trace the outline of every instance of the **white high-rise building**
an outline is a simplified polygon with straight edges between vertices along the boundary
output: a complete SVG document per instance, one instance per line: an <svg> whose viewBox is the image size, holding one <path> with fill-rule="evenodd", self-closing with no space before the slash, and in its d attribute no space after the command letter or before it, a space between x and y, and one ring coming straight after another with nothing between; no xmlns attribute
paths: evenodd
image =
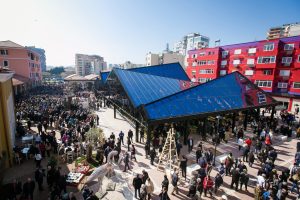
<svg viewBox="0 0 300 200"><path fill-rule="evenodd" d="M209 41L210 41L209 37L201 35L198 33L190 33L192 34L185 35L182 40L175 43L174 46L174 52L179 53L183 55L188 55L188 51L190 50L202 48L205 48L209 46Z"/></svg>
<svg viewBox="0 0 300 200"><path fill-rule="evenodd" d="M90 55L80 54L76 54L75 57L75 66L76 74L81 76L85 76L91 74L95 74L99 75L101 70L102 71L103 71L107 69L107 63L105 62L103 57L96 55Z"/></svg>

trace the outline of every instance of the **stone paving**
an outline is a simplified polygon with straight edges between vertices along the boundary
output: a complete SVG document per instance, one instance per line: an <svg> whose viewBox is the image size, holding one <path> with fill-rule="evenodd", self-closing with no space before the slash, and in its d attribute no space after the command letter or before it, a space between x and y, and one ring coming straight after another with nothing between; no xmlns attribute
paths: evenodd
<svg viewBox="0 0 300 200"><path fill-rule="evenodd" d="M164 172L157 170L155 166L150 165L150 160L145 158L144 153L144 145L140 143L136 143L136 154L137 162L131 162L130 165L132 169L126 173L122 172L124 165L115 166L116 175L113 179L116 183L116 190L108 192L104 199L115 199L119 200L124 199L134 199L133 194L132 180L136 173L141 173L143 168L145 169L154 183L155 189L153 199L159 199L158 195L161 189L161 183L163 179ZM118 114L115 120L113 116L113 109L107 108L103 108L96 112L100 118L99 125L104 131L105 136L108 137L113 131L117 137L121 130L125 133L125 139L129 128L134 132L136 130L131 125ZM297 140L295 139L289 140L284 142L276 141L274 145L278 153L278 158L275 164L280 167L288 167L293 163ZM8 169L5 175L5 182L11 180L15 177L19 178L24 181L28 177L34 177L35 165L33 159L29 160L25 160L19 167L18 165ZM253 185L248 186L248 192L231 190L229 186L231 181L231 177L225 175L224 179L224 183L219 190L218 195L212 197L215 199L225 194L230 199L253 199L254 193ZM226 144L219 144L217 150L224 153L232 152L235 157L239 157L243 151L238 151L236 142L232 139ZM188 181L180 180L179 191L179 195L174 196L170 194L172 190L172 186L169 187L169 196L173 200L177 200L189 199L186 195L188 192L188 186L189 176L187 180ZM68 187L67 191L73 191L78 199L83 199L80 191L86 179L84 179L78 187ZM46 181L44 180L45 191L39 192L36 188L34 196L35 199L47 199L48 195L48 191L46 187ZM255 179L259 166L256 162L251 169L246 163L251 181L255 181ZM195 150L189 154L187 152L187 146L183 146L181 155L186 154L189 160L188 164L191 164L195 162ZM61 164L62 172L67 173L73 169L74 169L74 165L70 164ZM98 185L96 181L88 185L93 189L94 192L98 191ZM199 135L192 135L193 138L196 144L200 141ZM203 146L206 148L213 148L211 144L204 142ZM47 158L42 161L42 165L46 167ZM214 177L217 171L213 170L210 176ZM122 151L127 150L127 145L122 146ZM295 199L295 196L290 194L288 199ZM251 136L250 129L249 129L246 135ZM106 179L104 181L104 186L110 180ZM202 199L212 199L208 197L202 197ZM124 143L126 144L126 138Z"/></svg>

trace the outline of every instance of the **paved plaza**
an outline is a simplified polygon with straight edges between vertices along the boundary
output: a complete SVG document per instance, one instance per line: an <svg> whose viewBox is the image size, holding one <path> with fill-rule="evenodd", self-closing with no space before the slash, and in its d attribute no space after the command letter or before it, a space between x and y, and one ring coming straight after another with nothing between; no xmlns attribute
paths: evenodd
<svg viewBox="0 0 300 200"><path fill-rule="evenodd" d="M137 161L130 162L131 170L126 172L122 172L123 168L123 163L119 166L115 165L116 176L112 180L117 183L115 191L109 191L104 199L133 199L133 190L132 181L136 173L141 173L143 169L145 169L154 183L155 188L154 192L153 199L159 199L158 196L161 190L161 183L165 172L156 170L156 165L150 165L150 160L145 158L144 143L137 143L135 144L137 152L136 154ZM113 131L117 136L120 131L123 131L126 135L129 129L135 130L124 118L117 113L116 120L113 116L113 109L109 108L103 108L96 112L100 119L99 122L99 127L103 129L106 137L108 137ZM229 199L253 199L254 195L254 188L256 181L257 171L260 167L256 161L252 168L246 164L250 178L248 192L244 191L235 191L230 188L231 177L225 176L223 185L215 198L219 197L225 194ZM281 169L290 167L293 163L297 140L295 139L290 139L287 141L275 141L274 145L278 153L278 158L275 163L278 168ZM35 164L33 160L26 160L19 166L17 165L7 171L5 175L5 181L8 182L14 178L19 178L24 181L28 177L33 177L35 168L34 167ZM232 138L227 144L223 143L217 146L218 152L225 153L232 152L235 158L241 156L242 152L238 150L237 144ZM188 187L188 183L190 176L188 176L186 181L181 177L179 188L179 194L175 196L170 194L171 199L187 199ZM187 152L187 146L184 145L182 151L182 155L187 155L189 165L195 164L195 149L190 153ZM80 191L86 179L84 179L78 187L68 187L68 191L73 191L76 195L77 199L82 199L82 195ZM36 199L43 199L47 198L48 193L47 189L43 191L35 190L35 195ZM63 173L67 173L75 168L73 164L60 164ZM94 182L88 185L95 191L98 191L98 183ZM200 140L198 135L191 135L196 142L195 147ZM213 148L212 144L208 143L204 143L204 148ZM252 136L250 127L246 133L246 136ZM122 145L122 152L127 151L127 145ZM42 165L46 167L47 158L42 161ZM214 169L211 174L213 178L217 171ZM295 196L290 194L289 199L295 198ZM203 199L211 199L208 197L203 197ZM169 191L173 190L171 185ZM108 179L103 181L107 183Z"/></svg>

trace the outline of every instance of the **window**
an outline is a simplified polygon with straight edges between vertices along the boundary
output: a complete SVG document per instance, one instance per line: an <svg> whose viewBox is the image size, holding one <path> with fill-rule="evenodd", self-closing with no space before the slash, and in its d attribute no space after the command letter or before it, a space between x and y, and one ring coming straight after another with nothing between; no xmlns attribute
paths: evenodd
<svg viewBox="0 0 300 200"><path fill-rule="evenodd" d="M272 72L274 71L270 70L264 70L263 73L265 75L272 75Z"/></svg>
<svg viewBox="0 0 300 200"><path fill-rule="evenodd" d="M296 89L300 89L300 82L293 82L293 88Z"/></svg>
<svg viewBox="0 0 300 200"><path fill-rule="evenodd" d="M199 70L199 74L213 74L214 72L214 70L212 69L201 69L203 70Z"/></svg>
<svg viewBox="0 0 300 200"><path fill-rule="evenodd" d="M197 56L198 55L194 54L193 53L192 58L196 58Z"/></svg>
<svg viewBox="0 0 300 200"><path fill-rule="evenodd" d="M269 44L265 44L264 47L264 51L273 51L274 49L274 43L267 43Z"/></svg>
<svg viewBox="0 0 300 200"><path fill-rule="evenodd" d="M207 65L213 65L214 64L214 60L208 60L207 63Z"/></svg>
<svg viewBox="0 0 300 200"><path fill-rule="evenodd" d="M228 51L222 51L222 58L226 58L228 54Z"/></svg>
<svg viewBox="0 0 300 200"><path fill-rule="evenodd" d="M192 64L193 67L197 66L197 62L194 61Z"/></svg>
<svg viewBox="0 0 300 200"><path fill-rule="evenodd" d="M290 76L290 70L280 70L280 71L279 75L282 76Z"/></svg>
<svg viewBox="0 0 300 200"><path fill-rule="evenodd" d="M248 51L249 54L253 54L256 53L256 48L249 48Z"/></svg>
<svg viewBox="0 0 300 200"><path fill-rule="evenodd" d="M282 82L278 82L278 83L277 87L280 88L287 88L288 84L289 83Z"/></svg>
<svg viewBox="0 0 300 200"><path fill-rule="evenodd" d="M196 75L196 70L193 70L192 73L192 75Z"/></svg>
<svg viewBox="0 0 300 200"><path fill-rule="evenodd" d="M241 49L235 49L234 52L235 55L241 54Z"/></svg>
<svg viewBox="0 0 300 200"><path fill-rule="evenodd" d="M258 102L261 104L262 103L266 103L266 99L267 99L265 94L264 94L260 92L257 93L258 98Z"/></svg>
<svg viewBox="0 0 300 200"><path fill-rule="evenodd" d="M8 55L8 50L5 50L1 49L0 51L0 55Z"/></svg>
<svg viewBox="0 0 300 200"><path fill-rule="evenodd" d="M200 51L199 56L205 56L205 52L201 52Z"/></svg>
<svg viewBox="0 0 300 200"><path fill-rule="evenodd" d="M268 57L258 57L257 63L260 64L275 63L276 57L277 56L270 56Z"/></svg>
<svg viewBox="0 0 300 200"><path fill-rule="evenodd" d="M284 50L289 51L289 50L293 50L294 48L294 44L285 44L284 46Z"/></svg>
<svg viewBox="0 0 300 200"><path fill-rule="evenodd" d="M234 66L235 65L239 65L240 64L240 60L238 59L234 60L233 61Z"/></svg>
<svg viewBox="0 0 300 200"><path fill-rule="evenodd" d="M9 65L8 61L6 60L3 61L3 66L6 67L10 66Z"/></svg>
<svg viewBox="0 0 300 200"><path fill-rule="evenodd" d="M254 71L252 70L245 70L245 75L248 76L252 76L254 73Z"/></svg>
<svg viewBox="0 0 300 200"><path fill-rule="evenodd" d="M211 78L200 78L197 80L201 83L204 83L209 81L213 79Z"/></svg>
<svg viewBox="0 0 300 200"><path fill-rule="evenodd" d="M282 63L286 63L290 64L292 61L292 57L282 57Z"/></svg>
<svg viewBox="0 0 300 200"><path fill-rule="evenodd" d="M227 60L222 60L221 62L221 66L223 66L227 65Z"/></svg>
<svg viewBox="0 0 300 200"><path fill-rule="evenodd" d="M227 73L227 71L225 70L220 70L220 76L226 75Z"/></svg>
<svg viewBox="0 0 300 200"><path fill-rule="evenodd" d="M200 60L199 62L198 60L198 65L203 66L201 65L206 65L207 61L205 60Z"/></svg>
<svg viewBox="0 0 300 200"><path fill-rule="evenodd" d="M256 80L255 83L258 87L272 87L272 81L260 80Z"/></svg>
<svg viewBox="0 0 300 200"><path fill-rule="evenodd" d="M254 65L254 61L256 60L253 59L247 59L247 64L250 65Z"/></svg>

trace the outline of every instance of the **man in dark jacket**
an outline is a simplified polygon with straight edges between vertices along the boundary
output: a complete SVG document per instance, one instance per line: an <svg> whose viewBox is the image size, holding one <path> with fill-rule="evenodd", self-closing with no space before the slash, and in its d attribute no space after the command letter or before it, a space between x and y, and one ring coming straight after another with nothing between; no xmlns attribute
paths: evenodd
<svg viewBox="0 0 300 200"><path fill-rule="evenodd" d="M167 192L168 191L169 181L166 175L164 175L164 180L162 182L162 189L165 188L166 188Z"/></svg>
<svg viewBox="0 0 300 200"><path fill-rule="evenodd" d="M222 177L218 172L215 178L215 194L217 194L217 191L219 187L223 184L223 178Z"/></svg>
<svg viewBox="0 0 300 200"><path fill-rule="evenodd" d="M182 171L182 175L185 179L186 181L186 176L187 162L187 158L184 156L183 155L180 163L180 167Z"/></svg>
<svg viewBox="0 0 300 200"><path fill-rule="evenodd" d="M148 173L144 170L142 172L142 184L145 184L147 179L149 178L149 177Z"/></svg>
<svg viewBox="0 0 300 200"><path fill-rule="evenodd" d="M137 174L137 175L133 180L133 185L135 189L135 198L137 198L137 191L139 195L139 198L141 196L140 193L140 189L142 184L142 180L139 176L139 174Z"/></svg>
<svg viewBox="0 0 300 200"><path fill-rule="evenodd" d="M33 180L32 181L30 177L29 179L28 177L27 182L24 183L23 188L23 193L25 198L28 199L33 200L33 194L35 187L35 182Z"/></svg>
<svg viewBox="0 0 300 200"><path fill-rule="evenodd" d="M129 163L129 155L130 154L126 153L124 159L124 163L125 167L124 165L125 169L124 167L124 172L126 172L126 168L127 166L128 170L130 170Z"/></svg>
<svg viewBox="0 0 300 200"><path fill-rule="evenodd" d="M187 142L188 144L188 152L190 153L192 151L193 145L193 139L190 137Z"/></svg>
<svg viewBox="0 0 300 200"><path fill-rule="evenodd" d="M18 181L15 178L13 182L13 183L10 184L8 190L9 188L8 195L9 199L18 199L19 196L22 192L22 183Z"/></svg>
<svg viewBox="0 0 300 200"><path fill-rule="evenodd" d="M240 190L242 190L242 186L245 185L245 190L248 191L247 188L248 183L249 179L249 175L247 174L247 170L244 169L240 174Z"/></svg>
<svg viewBox="0 0 300 200"><path fill-rule="evenodd" d="M235 189L237 192L238 188L240 175L239 168L236 168L232 170L232 175L231 188L233 188L234 183L235 185Z"/></svg>
<svg viewBox="0 0 300 200"><path fill-rule="evenodd" d="M153 148L151 152L150 153L151 165L155 165L153 163L156 156L156 152L154 148Z"/></svg>
<svg viewBox="0 0 300 200"><path fill-rule="evenodd" d="M43 191L43 187L42 184L43 186L43 181L44 173L41 168L37 168L35 172L35 181L38 183L39 191Z"/></svg>

